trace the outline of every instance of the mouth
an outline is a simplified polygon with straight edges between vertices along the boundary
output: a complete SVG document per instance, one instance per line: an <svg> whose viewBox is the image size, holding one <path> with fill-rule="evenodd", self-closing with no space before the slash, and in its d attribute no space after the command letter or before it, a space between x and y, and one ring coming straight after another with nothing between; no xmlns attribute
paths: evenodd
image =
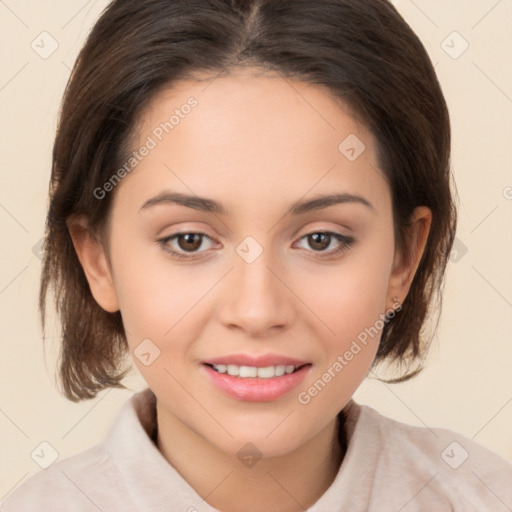
<svg viewBox="0 0 512 512"><path fill-rule="evenodd" d="M279 356L270 356L252 357L241 355L234 355L203 362L201 366L209 381L225 395L238 400L253 402L266 402L276 400L287 395L303 381L312 367L312 363Z"/></svg>

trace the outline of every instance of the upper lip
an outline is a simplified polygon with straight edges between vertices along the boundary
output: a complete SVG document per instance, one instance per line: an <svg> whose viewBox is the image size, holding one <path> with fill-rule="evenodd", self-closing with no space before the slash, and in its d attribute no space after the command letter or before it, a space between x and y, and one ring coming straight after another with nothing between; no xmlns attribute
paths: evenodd
<svg viewBox="0 0 512 512"><path fill-rule="evenodd" d="M222 356L205 360L203 364L217 365L222 364L226 365L231 364L239 366L248 366L260 368L283 365L304 366L302 365L309 364L309 361L301 360L278 354L268 354L256 356L245 354L229 354L231 355Z"/></svg>

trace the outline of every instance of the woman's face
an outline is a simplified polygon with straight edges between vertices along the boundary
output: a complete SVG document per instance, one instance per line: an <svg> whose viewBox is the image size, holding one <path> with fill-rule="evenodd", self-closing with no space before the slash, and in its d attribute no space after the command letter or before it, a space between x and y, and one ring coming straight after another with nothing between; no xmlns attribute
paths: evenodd
<svg viewBox="0 0 512 512"><path fill-rule="evenodd" d="M393 307L393 296L403 300L409 287L396 263L390 191L377 163L375 140L325 89L273 75L257 76L241 72L206 82L186 81L162 93L146 108L134 146L135 160L127 163L122 181L96 192L116 193L108 229L108 251L115 304L120 309L134 362L157 397L160 418L167 416L222 450L234 454L248 441L267 456L285 454L305 443L333 422L367 374L378 348L385 313ZM94 293L101 304L101 291Z"/></svg>

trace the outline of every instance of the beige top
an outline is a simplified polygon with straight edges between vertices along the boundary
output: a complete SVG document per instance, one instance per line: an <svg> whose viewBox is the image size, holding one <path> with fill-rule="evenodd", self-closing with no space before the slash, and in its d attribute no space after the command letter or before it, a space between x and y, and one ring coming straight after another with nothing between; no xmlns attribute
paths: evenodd
<svg viewBox="0 0 512 512"><path fill-rule="evenodd" d="M512 510L512 465L498 455L461 435L445 429L416 427L385 417L372 408L350 400L345 409L345 434L349 444L335 481L307 512L411 512L416 511L503 512ZM124 405L103 442L81 453L56 462L48 468L40 471L12 491L2 503L1 510L5 512L136 512L213 512L217 510L204 501L161 454L151 439L156 417L155 396L148 388L132 396Z"/></svg>

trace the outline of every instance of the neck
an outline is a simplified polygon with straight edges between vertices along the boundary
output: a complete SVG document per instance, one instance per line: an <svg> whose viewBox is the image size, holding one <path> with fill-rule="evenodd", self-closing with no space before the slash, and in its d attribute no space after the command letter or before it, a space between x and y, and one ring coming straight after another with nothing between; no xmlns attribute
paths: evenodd
<svg viewBox="0 0 512 512"><path fill-rule="evenodd" d="M292 512L304 510L314 504L330 486L335 478L345 453L346 444L342 426L340 429L337 417L314 437L292 452L278 457L263 457L254 465L246 468L235 454L229 454L220 450L188 428L169 412L161 410L157 405L158 428L157 445L162 454L190 485L212 506L224 512L261 512L271 510L279 510L283 512ZM339 439L338 432L342 433Z"/></svg>

